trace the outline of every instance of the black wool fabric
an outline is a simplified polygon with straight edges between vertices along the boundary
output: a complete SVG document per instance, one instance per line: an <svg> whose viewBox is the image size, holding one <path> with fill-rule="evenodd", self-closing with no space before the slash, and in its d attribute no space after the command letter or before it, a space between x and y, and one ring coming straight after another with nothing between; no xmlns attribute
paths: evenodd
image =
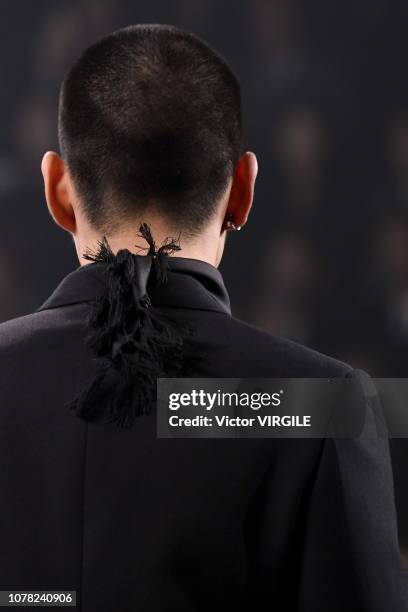
<svg viewBox="0 0 408 612"><path fill-rule="evenodd" d="M106 297L105 261L85 265L67 276L38 312L0 325L0 590L77 590L77 609L86 612L250 612L270 610L293 612L401 612L405 609L402 594L389 454L387 440L251 439L157 439L154 407L143 414L143 400L121 380L127 405L139 402L138 414L131 416L132 426L119 427L108 419L120 421L120 400L112 410L104 404L113 388L109 380L94 404L97 416L82 403L83 415L67 408L101 373L99 360L108 357L109 367L127 346L130 356L138 350L124 334L136 331L121 327L115 338L99 336L95 344L89 343L90 317L95 316L95 305ZM136 298L183 338L183 346L196 361L193 374L202 377L354 377L352 368L294 343L268 335L232 317L229 301L220 273L206 262L168 257L167 282L158 283L148 276L146 287L150 305L139 290ZM151 266L146 259L133 265ZM119 337L119 351L112 350ZM172 366L163 359L161 368ZM120 366L113 376L123 375Z"/></svg>

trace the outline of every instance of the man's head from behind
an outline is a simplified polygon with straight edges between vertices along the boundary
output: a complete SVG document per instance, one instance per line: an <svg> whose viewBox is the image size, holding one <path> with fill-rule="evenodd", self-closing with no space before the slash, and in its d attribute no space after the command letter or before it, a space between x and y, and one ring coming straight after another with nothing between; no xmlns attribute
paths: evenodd
<svg viewBox="0 0 408 612"><path fill-rule="evenodd" d="M61 89L59 115L59 139L62 158L52 152L45 155L42 166L49 208L56 221L74 235L78 252L102 235L111 237L135 234L141 221L150 222L158 234L180 233L186 244L199 244L202 236L214 240L218 231L219 241L215 263L222 247L227 220L239 226L244 224L251 205L257 162L252 154L241 155L242 126L239 84L224 60L194 35L169 26L141 25L123 29L107 36L86 50L67 75Z"/></svg>

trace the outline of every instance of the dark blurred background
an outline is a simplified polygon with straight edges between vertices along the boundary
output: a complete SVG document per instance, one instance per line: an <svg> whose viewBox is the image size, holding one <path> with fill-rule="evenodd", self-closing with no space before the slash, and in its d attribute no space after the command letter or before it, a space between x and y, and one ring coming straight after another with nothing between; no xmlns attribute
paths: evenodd
<svg viewBox="0 0 408 612"><path fill-rule="evenodd" d="M113 29L137 22L171 23L197 32L224 54L242 82L247 147L258 154L260 169L254 212L243 233L231 235L222 269L232 300L234 314L276 334L292 338L369 371L373 376L408 377L405 359L408 343L408 44L408 2L388 0L323 1L265 0L238 1L194 0L150 0L146 2L107 0L17 0L7 3L0 25L1 65L0 115L1 119L0 158L0 321L29 312L38 307L65 274L78 265L70 238L54 227L46 211L39 165L44 150L56 148L56 114L59 84L68 66L88 44ZM401 543L408 550L407 441L392 441Z"/></svg>

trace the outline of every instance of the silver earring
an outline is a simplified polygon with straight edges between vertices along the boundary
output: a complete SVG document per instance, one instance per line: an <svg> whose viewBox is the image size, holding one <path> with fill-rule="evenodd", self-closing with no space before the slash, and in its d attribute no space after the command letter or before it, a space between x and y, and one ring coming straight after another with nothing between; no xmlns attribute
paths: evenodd
<svg viewBox="0 0 408 612"><path fill-rule="evenodd" d="M232 221L230 220L226 222L226 229L229 231L240 231L242 226L234 225L236 224Z"/></svg>

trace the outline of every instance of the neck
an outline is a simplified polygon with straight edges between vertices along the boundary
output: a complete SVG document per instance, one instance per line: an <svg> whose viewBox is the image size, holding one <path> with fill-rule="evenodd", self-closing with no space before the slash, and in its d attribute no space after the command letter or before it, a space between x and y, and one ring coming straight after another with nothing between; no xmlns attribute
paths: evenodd
<svg viewBox="0 0 408 612"><path fill-rule="evenodd" d="M220 264L224 241L221 237L219 228L214 224L210 224L197 235L193 236L185 232L169 228L162 220L148 218L146 221L149 225L155 242L158 248L169 237L178 239L181 250L174 253L174 256L204 261L216 267ZM121 249L126 249L134 253L142 255L146 252L138 247L147 247L146 241L138 236L140 224L145 220L124 226L113 232L101 233L89 228L85 231L77 232L74 238L80 264L84 265L90 263L82 255L88 250L97 250L99 242L105 234L111 248L115 253Z"/></svg>

